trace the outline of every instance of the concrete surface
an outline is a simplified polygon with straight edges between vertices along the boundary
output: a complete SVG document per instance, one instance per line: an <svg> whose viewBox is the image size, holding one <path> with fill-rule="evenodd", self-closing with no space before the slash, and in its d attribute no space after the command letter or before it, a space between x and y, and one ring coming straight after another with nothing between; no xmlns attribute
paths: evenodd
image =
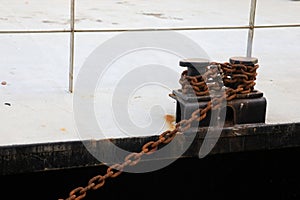
<svg viewBox="0 0 300 200"><path fill-rule="evenodd" d="M9 34L0 34L0 82L4 82L0 86L0 145L7 145L92 139L96 136L78 134L74 120L73 109L73 94L68 92L69 53L69 33L55 33ZM208 0L198 1L193 0L181 1L145 1L138 0L126 1L113 1L77 0L76 5L76 29L142 28L165 27L190 27L197 26L201 27L218 26L248 26L249 7L250 1L231 0L227 1ZM256 88L264 92L268 102L266 123L287 123L300 121L300 90L298 89L300 72L300 27L288 28L265 28L255 29L253 48L253 56L258 58L260 66L258 73ZM69 28L70 1L8 0L0 0L0 31L29 30L63 30ZM242 56L246 55L247 35L247 29L235 30L216 30L182 31L178 32L190 38L202 47L213 61L225 62L232 56ZM162 105L166 113L154 116L153 120L164 121L164 115L169 114L173 115L175 111L174 101L167 96L171 89L178 86L177 81L167 89L151 87L138 93L129 100L133 119L139 126L145 126L151 122L151 118L148 112L153 103ZM256 25L300 24L300 1L278 0L258 0L256 15ZM75 79L86 58L99 44L119 33L75 33ZM90 97L98 99L100 121L105 122L104 131L106 137L128 137L116 127L112 115L106 114L110 109L112 90L104 88L103 93L98 93ZM178 59L165 57L150 53L148 62L159 59L165 61L167 66L172 66L179 75L182 70L178 65ZM117 77L113 74L106 74L107 79L116 82ZM161 130L141 134L156 134L169 127L165 123ZM123 62L122 64L130 68L130 63Z"/></svg>

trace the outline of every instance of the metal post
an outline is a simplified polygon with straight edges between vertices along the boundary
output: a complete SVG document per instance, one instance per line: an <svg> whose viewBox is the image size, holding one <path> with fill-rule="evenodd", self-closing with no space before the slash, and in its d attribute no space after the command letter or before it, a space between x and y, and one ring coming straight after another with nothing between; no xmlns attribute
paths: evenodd
<svg viewBox="0 0 300 200"><path fill-rule="evenodd" d="M74 34L75 16L75 0L71 0L70 13L70 52L69 69L69 92L72 93L73 91L73 80L74 62Z"/></svg>
<svg viewBox="0 0 300 200"><path fill-rule="evenodd" d="M256 0L251 0L250 12L249 23L248 37L247 48L247 57L251 57L252 53L253 38L254 32L255 13L256 9Z"/></svg>

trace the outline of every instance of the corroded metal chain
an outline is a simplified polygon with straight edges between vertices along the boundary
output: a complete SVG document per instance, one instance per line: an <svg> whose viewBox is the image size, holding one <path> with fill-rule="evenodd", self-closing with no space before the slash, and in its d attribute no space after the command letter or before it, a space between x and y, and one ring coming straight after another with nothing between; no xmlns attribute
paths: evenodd
<svg viewBox="0 0 300 200"><path fill-rule="evenodd" d="M162 144L166 144L170 142L175 136L177 132L182 131L179 124L177 124L173 130L168 130L164 132L160 135L158 140L154 141L151 141L142 146L142 150L138 153L134 152L125 157L124 162L120 164L115 164L109 167L105 175L97 175L90 179L86 187L78 187L74 189L69 193L69 197L64 200L79 200L84 198L85 197L88 190L96 190L100 188L105 184L105 180L109 178L114 178L120 175L126 166L133 166L137 164L141 159L142 156L146 154L150 154L157 150L159 145ZM61 200L63 199L58 199Z"/></svg>
<svg viewBox="0 0 300 200"><path fill-rule="evenodd" d="M197 96L202 96L209 95L209 91L215 90L219 88L219 85L210 85L208 79L210 78L214 78L218 77L216 73L218 70L221 74L223 83L227 88L228 92L233 93L232 89L236 90L233 92L244 94L252 92L256 83L255 82L257 74L256 70L260 67L258 64L251 66L240 64L220 63L212 62L209 66L217 66L207 70L207 72L202 75L192 76L187 76L187 70L182 72L181 77L179 81L182 86L182 91L184 94L193 93ZM215 83L220 83L220 80L216 80Z"/></svg>
<svg viewBox="0 0 300 200"><path fill-rule="evenodd" d="M85 187L77 187L71 191L66 199L58 199L61 200L79 200L84 198L89 190L96 190L102 187L108 178L114 178L118 176L123 172L125 167L137 165L143 156L151 154L158 150L160 145L170 143L177 134L186 132L191 126L193 122L197 121L199 122L205 118L210 110L215 110L219 108L225 100L229 101L237 97L237 94L243 94L250 93L254 87L257 73L256 70L259 66L257 64L253 66L246 66L241 64L219 63L213 62L207 67L207 71L203 75L193 76L187 76L187 70L183 71L179 81L182 87L182 92L185 93L193 92L198 96L202 96L209 95L211 91L221 91L223 88L221 83L224 83L225 88L225 92L218 96L213 96L209 102L207 103L205 107L199 108L192 113L190 118L179 121L175 126L173 130L168 130L160 134L156 141L150 141L143 145L140 152L133 152L126 156L123 163L119 164L115 164L109 167L104 175L97 175L91 178Z"/></svg>

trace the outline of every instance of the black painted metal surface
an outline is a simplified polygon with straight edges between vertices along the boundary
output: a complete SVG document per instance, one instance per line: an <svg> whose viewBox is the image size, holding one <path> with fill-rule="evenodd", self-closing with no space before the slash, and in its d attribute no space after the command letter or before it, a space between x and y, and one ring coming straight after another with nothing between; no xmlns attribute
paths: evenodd
<svg viewBox="0 0 300 200"><path fill-rule="evenodd" d="M4 146L0 147L0 175L4 175L28 173L53 170L61 170L71 168L86 167L103 165L89 153L81 141L72 141L68 142L46 143L37 144L19 145ZM209 154L219 154L221 155L229 153L245 152L261 150L266 151L274 149L282 149L290 147L300 147L300 123L280 124L250 124L236 125L232 127L228 127L223 129L220 137L216 145ZM149 141L155 140L159 136L150 136L148 137L118 138L109 140L105 139L97 141L92 140L87 142L93 143L93 145L103 145L112 142L117 146L129 151L135 152L139 152L144 144ZM195 130L197 135L191 145L182 157L197 158L199 150L208 129L204 127ZM181 148L180 137L174 137L178 144L178 148ZM163 159L173 158L171 153Z"/></svg>
<svg viewBox="0 0 300 200"><path fill-rule="evenodd" d="M272 200L298 200L300 197L300 172L299 174L300 164L297 159L300 153L300 147L294 148L282 148L270 150L247 151L234 153L219 154L209 155L201 159L193 157L180 158L177 161L166 167L156 171L148 173L124 173L113 179L109 179L102 188L88 192L84 200L96 200L100 199L111 200L132 199L130 200L151 199L156 199L160 200L165 199L226 199L251 200L255 199ZM103 166L85 167L70 169L65 169L1 176L0 180L1 188L1 195L7 199L32 199L55 200L65 197L73 189L80 186L85 186L90 178L99 174L104 174L107 168Z"/></svg>
<svg viewBox="0 0 300 200"><path fill-rule="evenodd" d="M220 112L225 112L225 126L231 126L237 124L261 123L265 122L267 102L262 92L256 90L248 94L239 94L234 100L227 101L227 108ZM210 100L210 96L200 96L198 97L187 94L183 94L180 89L176 90L173 90L173 95L170 96L176 100L176 122L189 118L196 109L205 107ZM206 118L193 126L210 126L210 121L211 115L209 110Z"/></svg>

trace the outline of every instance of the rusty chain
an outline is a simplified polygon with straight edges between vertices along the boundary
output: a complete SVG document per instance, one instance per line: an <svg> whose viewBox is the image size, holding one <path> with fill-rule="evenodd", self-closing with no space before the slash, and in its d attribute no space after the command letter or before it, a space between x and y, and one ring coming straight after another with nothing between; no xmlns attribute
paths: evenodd
<svg viewBox="0 0 300 200"><path fill-rule="evenodd" d="M193 121L197 121L199 122L204 119L209 111L218 109L225 100L229 101L235 99L238 94L246 94L252 92L254 89L257 73L256 71L260 65L256 64L249 66L238 64L211 62L209 66L207 66L207 71L203 75L193 76L187 76L187 70L182 72L179 82L182 87L182 93L186 94L192 92L197 96L202 96L209 95L211 91L220 91L222 88L221 82L223 83L226 89L223 95L211 98L211 100L207 103L205 107L199 108L192 113L190 119L184 119L176 123L176 124L173 130L168 130L160 134L156 141L150 141L143 145L140 152L133 152L126 156L123 163L119 164L115 164L107 168L106 174L102 175L97 175L91 178L85 187L77 187L71 191L66 199L58 199L61 200L80 200L84 198L89 190L96 190L102 187L108 178L114 178L120 175L126 166L133 166L139 163L143 155L148 155L155 152L161 144L169 144L177 134L186 132L191 126Z"/></svg>

